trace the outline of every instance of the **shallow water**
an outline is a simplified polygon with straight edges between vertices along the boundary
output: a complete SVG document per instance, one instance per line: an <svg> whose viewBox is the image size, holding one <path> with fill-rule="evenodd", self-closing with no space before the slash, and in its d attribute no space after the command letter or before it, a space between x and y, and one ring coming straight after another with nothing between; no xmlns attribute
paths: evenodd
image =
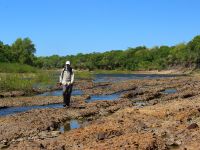
<svg viewBox="0 0 200 150"><path fill-rule="evenodd" d="M40 94L36 95L39 96L61 96L63 91L61 90L57 90L55 91L47 92ZM73 90L72 93L73 96L76 96L83 95L83 91L79 90Z"/></svg>
<svg viewBox="0 0 200 150"><path fill-rule="evenodd" d="M24 112L34 109L38 109L51 108L62 108L63 106L63 104L48 104L50 105L36 106L28 106L18 107L14 107L4 108L0 109L0 116L12 115L13 114Z"/></svg>
<svg viewBox="0 0 200 150"><path fill-rule="evenodd" d="M86 101L87 103L95 101L104 100L112 100L110 101L117 100L118 99L121 93L114 93L116 94L104 95L93 95L88 99Z"/></svg>
<svg viewBox="0 0 200 150"><path fill-rule="evenodd" d="M167 94L173 94L177 92L177 90L173 88L169 88L171 89L166 89L163 91L162 92L162 93Z"/></svg>
<svg viewBox="0 0 200 150"><path fill-rule="evenodd" d="M47 104L49 105L37 106L31 106L15 107L1 108L0 111L0 116L12 115L13 114L24 112L34 109L38 109L53 108L63 108L63 104ZM118 94L104 95L97 95L91 96L91 98L85 101L87 102L91 102L99 100L117 100L119 98L120 94L121 93L116 93ZM76 122L72 121L70 127L71 125L73 129L74 128L76 124ZM42 96L46 96L48 95L44 95ZM79 94L81 93L76 93Z"/></svg>
<svg viewBox="0 0 200 150"><path fill-rule="evenodd" d="M148 79L163 78L176 77L177 75L160 74L159 74L96 74L95 77L94 82L115 82L124 80L137 79Z"/></svg>
<svg viewBox="0 0 200 150"><path fill-rule="evenodd" d="M65 123L60 126L59 129L60 132L63 133L70 130L80 128L81 124L80 121L76 120L70 120L70 122Z"/></svg>

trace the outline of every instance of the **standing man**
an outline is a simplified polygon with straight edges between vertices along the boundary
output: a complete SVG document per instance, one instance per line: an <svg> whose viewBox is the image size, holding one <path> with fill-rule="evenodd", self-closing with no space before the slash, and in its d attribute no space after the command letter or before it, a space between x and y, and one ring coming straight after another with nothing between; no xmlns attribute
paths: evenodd
<svg viewBox="0 0 200 150"><path fill-rule="evenodd" d="M61 73L60 78L60 85L62 85L63 89L63 97L64 105L63 105L64 107L69 106L70 106L70 99L72 91L74 80L74 72L71 66L70 61L66 61L65 67L64 68Z"/></svg>

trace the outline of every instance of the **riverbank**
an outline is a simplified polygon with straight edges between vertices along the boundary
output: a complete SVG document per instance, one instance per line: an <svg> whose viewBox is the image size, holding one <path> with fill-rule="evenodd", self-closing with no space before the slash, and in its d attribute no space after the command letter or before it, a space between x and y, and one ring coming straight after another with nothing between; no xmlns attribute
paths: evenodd
<svg viewBox="0 0 200 150"><path fill-rule="evenodd" d="M181 75L185 74L185 75L189 74L194 70L192 69L171 69L167 70L143 70L139 71L141 70L136 71L124 70L98 70L90 71L91 74L174 74ZM78 71L77 69L77 72L86 72L84 71ZM89 74L89 71L88 72Z"/></svg>

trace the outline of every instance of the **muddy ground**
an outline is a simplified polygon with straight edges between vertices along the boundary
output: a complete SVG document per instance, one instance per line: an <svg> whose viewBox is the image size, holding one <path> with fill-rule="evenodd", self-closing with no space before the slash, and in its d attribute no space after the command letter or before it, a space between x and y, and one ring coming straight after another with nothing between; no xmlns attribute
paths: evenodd
<svg viewBox="0 0 200 150"><path fill-rule="evenodd" d="M72 96L71 108L59 108L37 109L26 112L13 115L0 117L0 147L6 149L95 149L158 149L192 149L197 150L200 146L200 132L199 128L200 124L200 100L199 96L200 78L196 77L173 77L175 78L160 79L130 80L117 82L113 83L109 82L105 83L94 83L90 81L81 81L75 88L83 90L84 94L81 96ZM18 106L43 105L53 103L62 103L62 96L34 96L32 97L24 97L6 98L0 99L0 108ZM92 95L111 94L121 92L121 94L117 101L97 101L86 104L86 100ZM59 130L59 126L64 123L69 122L71 119L84 120L84 122L79 129L75 129L61 133ZM169 93L165 92L166 89L173 89L173 92Z"/></svg>

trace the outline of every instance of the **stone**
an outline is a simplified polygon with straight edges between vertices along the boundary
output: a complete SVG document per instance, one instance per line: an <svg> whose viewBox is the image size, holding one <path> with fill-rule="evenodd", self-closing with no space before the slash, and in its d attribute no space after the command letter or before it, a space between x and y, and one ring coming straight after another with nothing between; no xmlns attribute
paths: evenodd
<svg viewBox="0 0 200 150"><path fill-rule="evenodd" d="M51 134L53 137L56 137L60 134L62 133L59 131L52 131Z"/></svg>
<svg viewBox="0 0 200 150"><path fill-rule="evenodd" d="M19 141L18 142L25 140L22 138L20 138L15 141Z"/></svg>
<svg viewBox="0 0 200 150"><path fill-rule="evenodd" d="M102 132L98 134L97 137L98 140L104 140L106 136L105 137L105 133Z"/></svg>
<svg viewBox="0 0 200 150"><path fill-rule="evenodd" d="M38 134L39 136L40 137L44 137L42 138L47 137L47 132L43 131Z"/></svg>
<svg viewBox="0 0 200 150"><path fill-rule="evenodd" d="M200 127L195 123L193 123L186 128L188 129L194 129Z"/></svg>
<svg viewBox="0 0 200 150"><path fill-rule="evenodd" d="M0 149L3 149L7 147L8 146L4 144L0 144Z"/></svg>

